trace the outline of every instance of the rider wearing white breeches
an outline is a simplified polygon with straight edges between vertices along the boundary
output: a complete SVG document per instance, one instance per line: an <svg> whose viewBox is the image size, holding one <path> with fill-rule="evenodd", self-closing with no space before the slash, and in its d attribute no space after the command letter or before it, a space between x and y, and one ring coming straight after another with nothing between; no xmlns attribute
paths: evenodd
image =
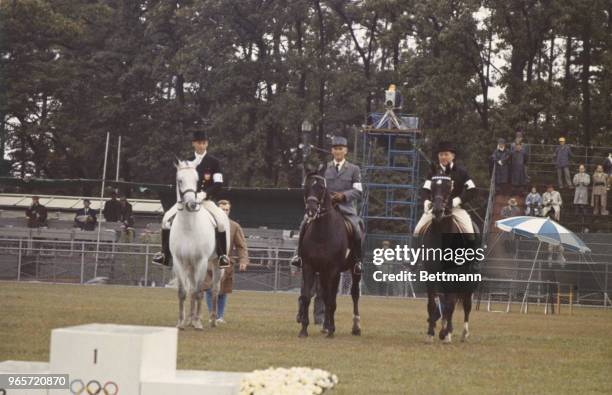
<svg viewBox="0 0 612 395"><path fill-rule="evenodd" d="M207 153L208 143L209 141L206 132L199 130L194 132L192 143L194 150L194 156L189 160L196 168L199 178L197 195L204 198L201 203L201 207L205 209L211 214L215 221L216 225L216 244L220 267L225 267L229 266L229 259L227 255L227 247L229 244L229 232L225 227L225 221L226 215L213 201L221 189L223 184L223 177L219 161L211 155ZM177 202L164 214L162 222L162 251L155 255L152 262L170 266L171 264L171 255L169 249L169 237L171 225L174 218L181 205L179 196L177 196Z"/></svg>

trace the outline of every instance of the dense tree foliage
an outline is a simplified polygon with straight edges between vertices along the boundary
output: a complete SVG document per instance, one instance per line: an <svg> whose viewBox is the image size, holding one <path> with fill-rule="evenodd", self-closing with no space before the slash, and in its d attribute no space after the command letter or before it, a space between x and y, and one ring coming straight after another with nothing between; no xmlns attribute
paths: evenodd
<svg viewBox="0 0 612 395"><path fill-rule="evenodd" d="M314 124L311 141L319 147L327 146L327 135L341 133L353 140L368 111L380 109L383 90L390 83L396 83L405 97L404 111L421 116L428 143L444 138L457 142L464 158L474 167L478 178L485 179L486 167L482 159L498 136L510 138L517 129L524 130L528 140L553 142L562 133L574 144L607 145L612 135L612 3L608 0L463 0L378 0L362 1L340 0L8 0L0 3L0 118L14 174L53 178L100 178L106 132L123 137L122 179L135 181L168 182L174 156L189 153L188 131L193 122L209 121L212 132L211 151L223 159L231 184L246 186L295 186L300 184L299 154L291 151L304 139L300 124L306 119Z"/></svg>

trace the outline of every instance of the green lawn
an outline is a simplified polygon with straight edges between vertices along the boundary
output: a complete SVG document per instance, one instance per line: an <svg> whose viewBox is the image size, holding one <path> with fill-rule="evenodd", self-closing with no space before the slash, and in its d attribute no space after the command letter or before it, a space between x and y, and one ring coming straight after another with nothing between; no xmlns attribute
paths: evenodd
<svg viewBox="0 0 612 395"><path fill-rule="evenodd" d="M451 345L425 345L426 314L424 301L362 297L361 310L363 336L351 336L351 301L349 297L339 297L336 338L326 339L312 325L309 339L297 338L299 327L294 319L297 307L297 295L247 292L236 292L230 296L226 315L227 325L199 332L188 330L179 334L178 368L245 371L272 366L307 366L323 368L337 374L340 380L335 394L476 394L487 393L562 394L612 393L612 310L590 309L575 309L574 315L546 316L536 313L530 315L473 312L471 319L471 337L468 343L458 343L463 313L460 309L455 320L455 343ZM167 289L147 289L130 287L0 283L0 360L48 360L51 328L95 322L165 326L174 326L177 316L176 291Z"/></svg>

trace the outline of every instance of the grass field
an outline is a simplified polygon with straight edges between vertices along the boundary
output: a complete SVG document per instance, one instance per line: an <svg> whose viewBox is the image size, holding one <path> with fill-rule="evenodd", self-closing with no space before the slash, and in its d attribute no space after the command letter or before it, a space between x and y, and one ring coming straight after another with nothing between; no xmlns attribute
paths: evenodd
<svg viewBox="0 0 612 395"><path fill-rule="evenodd" d="M312 325L309 339L297 339L299 326L294 321L297 305L297 295L247 292L237 292L230 295L226 315L227 325L201 332L190 330L180 333L178 365L182 369L200 369L245 371L272 366L308 366L326 369L338 375L340 382L333 394L479 394L483 393L566 394L612 393L612 310L577 309L574 315L546 316L536 313L528 315L474 312L471 319L471 337L468 343L458 343L463 313L459 310L456 322L455 344L450 345L423 343L426 326L425 301L362 297L361 312L363 333L361 337L350 336L351 302L349 297L339 297L336 338L326 339ZM51 328L95 322L165 326L175 325L177 313L175 290L108 286L90 286L35 284L0 282L0 360L48 360Z"/></svg>

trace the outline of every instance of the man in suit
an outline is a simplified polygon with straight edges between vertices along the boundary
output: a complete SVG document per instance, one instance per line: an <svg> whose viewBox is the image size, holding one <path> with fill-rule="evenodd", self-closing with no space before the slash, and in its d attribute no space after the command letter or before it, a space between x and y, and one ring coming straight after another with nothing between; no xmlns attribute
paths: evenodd
<svg viewBox="0 0 612 395"><path fill-rule="evenodd" d="M233 252L233 257L237 257L239 266L239 271L242 272L246 271L249 261L248 252L248 248L245 236L241 226L236 222L230 219L230 238L229 251ZM234 270L231 264L224 272L221 281L221 288L218 296L217 315L217 323L222 324L226 323L224 319L224 314L227 303L228 294L233 292ZM212 271L209 265L204 287L206 294L206 300L209 313L212 309L212 292L211 288L212 278ZM231 204L229 200L218 200L218 206L229 216L231 208Z"/></svg>
<svg viewBox="0 0 612 395"><path fill-rule="evenodd" d="M78 227L82 230L92 231L95 229L97 222L97 211L90 208L90 204L91 204L89 199L83 199L83 208L78 210L75 216L74 222L76 227Z"/></svg>
<svg viewBox="0 0 612 395"><path fill-rule="evenodd" d="M194 155L189 160L196 169L199 177L198 186L198 198L203 197L201 207L209 211L215 220L216 224L216 252L219 259L219 266L223 268L228 267L230 262L227 252L227 247L229 244L229 235L224 226L225 222L223 220L226 216L225 212L216 205L214 201L221 189L223 184L223 176L219 160L207 153L207 149L209 144L209 139L206 132L202 130L197 130L193 133L192 144ZM171 254L169 248L170 229L174 218L179 207L176 202L164 215L162 222L162 229L161 238L162 250L155 255L152 261L157 264L171 266Z"/></svg>
<svg viewBox="0 0 612 395"><path fill-rule="evenodd" d="M353 230L353 239L351 243L351 249L356 262L354 269L356 273L361 273L362 266L361 262L362 258L362 246L364 235L364 225L362 220L357 213L356 208L354 204L362 197L362 189L360 167L347 161L346 158L348 152L347 139L343 137L333 137L332 142L332 150L333 160L328 162L323 175L326 179L328 191L331 193L332 201L347 220L351 223ZM291 259L291 264L297 267L301 267L300 246L306 222L304 218L300 226L300 235L297 254Z"/></svg>
<svg viewBox="0 0 612 395"><path fill-rule="evenodd" d="M105 202L104 209L101 211L104 217L107 222L115 222L120 221L120 214L121 210L119 201L117 199L117 194L114 190L111 195L111 199Z"/></svg>
<svg viewBox="0 0 612 395"><path fill-rule="evenodd" d="M47 211L46 207L39 203L39 196L33 196L31 205L26 211L27 223L27 227L32 228L47 227Z"/></svg>
<svg viewBox="0 0 612 395"><path fill-rule="evenodd" d="M424 213L414 229L414 235L419 235L427 229L433 218L432 209L432 193L431 188L433 176L442 173L449 176L453 182L449 203L452 214L455 220L459 225L464 233L474 233L474 227L469 213L460 206L474 198L476 190L475 184L463 166L455 163L455 149L451 143L443 141L439 143L436 152L438 158L438 162L430 170L426 180L421 190L421 197L424 202Z"/></svg>

